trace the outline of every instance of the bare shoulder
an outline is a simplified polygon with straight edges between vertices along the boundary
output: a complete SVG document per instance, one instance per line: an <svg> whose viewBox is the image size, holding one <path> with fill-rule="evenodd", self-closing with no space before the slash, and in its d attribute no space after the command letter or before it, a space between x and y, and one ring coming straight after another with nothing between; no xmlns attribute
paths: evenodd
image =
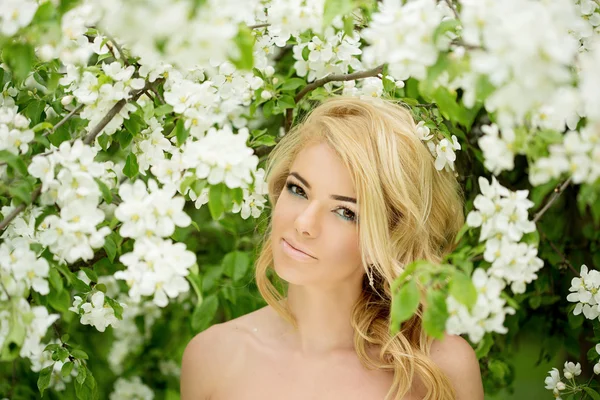
<svg viewBox="0 0 600 400"><path fill-rule="evenodd" d="M214 325L194 336L186 346L182 358L180 384L181 400L208 400L220 386L224 382L242 368L245 355L245 347L249 333L249 328L260 310L226 322Z"/></svg>
<svg viewBox="0 0 600 400"><path fill-rule="evenodd" d="M431 345L430 356L435 363L448 377L454 386L458 400L483 400L484 395L479 363L472 347L462 336L446 334L442 340L434 340Z"/></svg>

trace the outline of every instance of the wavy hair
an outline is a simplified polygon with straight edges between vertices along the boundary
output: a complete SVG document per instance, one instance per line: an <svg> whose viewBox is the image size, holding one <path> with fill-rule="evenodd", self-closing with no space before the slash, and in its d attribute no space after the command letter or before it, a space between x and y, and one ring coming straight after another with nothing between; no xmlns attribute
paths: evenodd
<svg viewBox="0 0 600 400"><path fill-rule="evenodd" d="M416 373L427 392L425 399L456 399L453 387L446 376L429 357L432 338L422 330L422 303L416 315L404 322L396 335L390 334L391 285L408 263L421 259L437 263L454 248L454 239L464 223L464 195L454 174L445 170L439 171L435 169L433 156L417 135L415 121L407 109L391 100L368 100L351 97L338 96L326 100L315 108L280 140L268 156L266 168L269 201L275 205L283 189L292 163L299 151L309 144L325 142L336 152L350 173L356 192L360 218L358 230L363 264L367 272L363 279L363 290L352 311L351 324L355 330L354 347L362 364L367 368L393 371L394 380L385 400L400 400L409 392ZM281 282L273 272L273 258L270 238L272 226L269 219L256 261L255 277L258 288L265 301L296 328L296 320L285 303L285 285L277 287L268 275ZM380 351L376 360L369 356L367 350L368 345L378 346ZM373 277L374 288L368 282L368 275Z"/></svg>

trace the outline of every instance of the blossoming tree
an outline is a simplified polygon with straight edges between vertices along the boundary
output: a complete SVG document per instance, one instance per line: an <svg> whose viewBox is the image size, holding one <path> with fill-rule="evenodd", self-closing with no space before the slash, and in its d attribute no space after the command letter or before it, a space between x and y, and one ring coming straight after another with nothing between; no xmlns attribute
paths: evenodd
<svg viewBox="0 0 600 400"><path fill-rule="evenodd" d="M467 221L457 240L457 249L438 266L417 259L394 283L392 330L414 313L420 301L425 305L424 328L434 337L446 332L465 335L476 349L488 394L510 385L513 379L510 355L520 329L535 321L547 358L557 343L563 343L571 360L549 372L545 385L555 397L600 399L594 375L600 373L600 165L600 4L598 0L408 0L404 1L332 0L2 0L0 8L0 219L0 396L13 399L32 398L49 391L63 398L178 398L178 366L184 345L193 335L216 321L234 318L262 306L251 276L258 233L269 213L263 169L265 156L305 110L331 94L394 98L411 108L421 138L435 159L435 168L455 171L467 193Z"/></svg>

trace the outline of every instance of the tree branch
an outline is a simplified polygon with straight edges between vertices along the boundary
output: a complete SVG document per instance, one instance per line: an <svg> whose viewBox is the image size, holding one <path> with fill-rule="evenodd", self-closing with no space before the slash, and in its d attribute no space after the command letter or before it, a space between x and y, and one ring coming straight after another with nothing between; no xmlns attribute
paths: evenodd
<svg viewBox="0 0 600 400"><path fill-rule="evenodd" d="M555 252L560 256L564 264L568 266L575 275L579 277L580 276L579 272L575 269L573 265L567 260L565 256L554 244L540 228L537 229L540 233L543 239L547 241Z"/></svg>
<svg viewBox="0 0 600 400"><path fill-rule="evenodd" d="M571 182L572 177L570 177L559 187L557 186L554 190L554 192L552 196L546 204L539 212L535 214L533 221L535 223L537 223L542 216L550 207L553 203L555 201Z"/></svg>
<svg viewBox="0 0 600 400"><path fill-rule="evenodd" d="M150 82L147 82L144 88L141 89L134 93L130 99L122 99L114 105L98 124L93 128L83 141L84 144L90 145L94 141L96 137L106 126L112 119L115 115L119 113L124 106L129 102L135 101L145 92L151 89L154 83ZM158 80L154 82L159 82L162 80Z"/></svg>
<svg viewBox="0 0 600 400"><path fill-rule="evenodd" d="M356 72L349 74L338 75L334 74L325 77L314 81L303 88L294 98L296 104L307 94L316 88L321 87L330 82L348 81L361 79L369 77L374 77L383 72L383 64L370 70ZM286 110L285 127L286 133L291 127L293 116L293 109Z"/></svg>
<svg viewBox="0 0 600 400"><path fill-rule="evenodd" d="M135 92L130 99L123 99L116 103L103 118L90 132L83 141L85 144L89 145L94 141L96 137L120 110L129 102L136 101L140 96L151 88L154 83L146 82L145 87ZM13 219L28 206L23 203L16 207L5 219L0 222L0 231L4 230ZM41 193L42 187L41 184L32 194L32 198L31 203L34 203ZM46 156L52 153L52 150L41 155ZM162 79L154 81L160 83Z"/></svg>
<svg viewBox="0 0 600 400"><path fill-rule="evenodd" d="M261 28L268 27L271 25L268 23L262 23L264 24L250 25L247 27L252 30L252 29L256 29Z"/></svg>
<svg viewBox="0 0 600 400"><path fill-rule="evenodd" d="M460 21L460 17L454 5L452 0L445 0L447 4L454 14L456 20Z"/></svg>
<svg viewBox="0 0 600 400"><path fill-rule="evenodd" d="M43 134L43 136L47 136L51 134L55 133L56 129L57 129L64 124L80 110L82 109L84 105L80 104L74 109L60 121L49 131Z"/></svg>

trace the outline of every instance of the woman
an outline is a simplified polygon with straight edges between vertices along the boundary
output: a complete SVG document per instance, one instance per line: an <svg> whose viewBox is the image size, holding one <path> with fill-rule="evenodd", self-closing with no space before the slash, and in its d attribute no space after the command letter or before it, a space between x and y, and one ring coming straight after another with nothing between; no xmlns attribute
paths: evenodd
<svg viewBox="0 0 600 400"><path fill-rule="evenodd" d="M269 156L266 175L273 212L256 265L256 282L268 306L234 320L213 326L191 340L183 355L181 378L181 400L312 399L351 400L378 399L395 400L438 399L483 400L483 392L478 362L470 345L462 337L447 335L442 341L432 340L421 328L421 316L417 315L403 324L400 332L392 338L389 327L391 299L390 286L405 265L418 258L438 262L452 249L453 240L464 221L462 195L453 173L435 170L433 157L417 135L414 120L406 109L389 101L339 97L324 102L280 141ZM285 293L281 294L266 276L271 269L282 282Z"/></svg>

